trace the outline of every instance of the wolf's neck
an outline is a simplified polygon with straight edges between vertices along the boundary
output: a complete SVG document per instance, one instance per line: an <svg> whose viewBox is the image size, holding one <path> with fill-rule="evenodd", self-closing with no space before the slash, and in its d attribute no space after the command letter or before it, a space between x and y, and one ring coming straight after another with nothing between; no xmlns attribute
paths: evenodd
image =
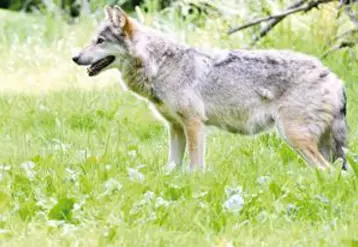
<svg viewBox="0 0 358 247"><path fill-rule="evenodd" d="M143 32L140 36L137 37L132 48L132 55L128 58L126 60L121 70L124 81L131 90L138 94L151 100L156 97L154 87L155 87L154 83L155 79L160 73L161 68L165 62L176 54L180 53L180 49L185 49L185 46L168 40L161 36L154 33L147 33Z"/></svg>
<svg viewBox="0 0 358 247"><path fill-rule="evenodd" d="M155 78L160 71L163 64L169 59L180 53L180 51L185 49L186 46L178 43L169 39L163 35L153 32L149 32L143 33L142 37L139 37L137 43L136 41L134 52L136 57L138 57L142 62L147 75L151 77L150 79Z"/></svg>

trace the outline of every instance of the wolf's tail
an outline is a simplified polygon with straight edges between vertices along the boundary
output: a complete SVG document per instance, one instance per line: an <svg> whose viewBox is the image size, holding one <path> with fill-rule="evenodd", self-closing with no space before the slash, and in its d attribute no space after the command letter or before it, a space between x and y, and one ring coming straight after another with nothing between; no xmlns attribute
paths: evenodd
<svg viewBox="0 0 358 247"><path fill-rule="evenodd" d="M335 161L337 158L341 158L343 161L343 165L342 169L347 171L347 165L346 156L344 151L343 148L347 146L347 137L348 127L346 118L347 112L347 97L345 92L343 88L342 101L342 106L341 106L339 114L336 115L333 121L332 126L332 130L333 144L334 142L333 149L333 157Z"/></svg>

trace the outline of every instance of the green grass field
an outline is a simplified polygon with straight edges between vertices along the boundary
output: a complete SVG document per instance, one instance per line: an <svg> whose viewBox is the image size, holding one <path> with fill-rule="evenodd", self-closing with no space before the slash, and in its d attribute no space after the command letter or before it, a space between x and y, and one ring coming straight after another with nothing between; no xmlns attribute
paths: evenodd
<svg viewBox="0 0 358 247"><path fill-rule="evenodd" d="M0 118L0 246L306 246L358 246L358 164L355 156L358 152L358 62L346 51L338 52L322 61L346 82L348 97L348 117L350 128L349 163L354 169L343 175L338 168L330 173L318 172L308 167L274 132L252 137L233 135L211 128L207 129L207 152L206 159L209 169L206 173L178 171L168 174L163 170L167 156L167 130L151 114L146 104L119 87L119 72L110 71L94 78L88 78L83 68L76 67L70 59L72 47L84 45L95 31L96 21L83 18L78 24L68 25L48 16L28 16L1 11L0 16ZM338 30L328 13L322 11L303 18L300 29L294 30L292 20L280 26L259 45L262 47L287 48L319 56L324 51L323 45ZM176 23L165 18L167 29L176 30L179 37L194 45L231 48L238 47L250 36L246 33L227 37L224 32L228 25L217 19L208 20L200 30L193 30L185 21ZM161 22L158 16L146 16L146 21L154 26ZM317 19L309 25L308 17Z"/></svg>

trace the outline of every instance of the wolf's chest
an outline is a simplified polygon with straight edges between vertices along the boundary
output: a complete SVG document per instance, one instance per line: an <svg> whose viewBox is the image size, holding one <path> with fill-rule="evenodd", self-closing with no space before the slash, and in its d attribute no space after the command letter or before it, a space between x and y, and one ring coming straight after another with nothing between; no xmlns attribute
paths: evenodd
<svg viewBox="0 0 358 247"><path fill-rule="evenodd" d="M169 106L165 104L159 103L161 104L157 104L153 103L155 104L151 104L151 108L154 114L159 118L161 118L169 122L170 123L181 123L181 119L179 115Z"/></svg>
<svg viewBox="0 0 358 247"><path fill-rule="evenodd" d="M161 104L161 100L158 94L151 83L149 82L147 78L140 73L133 71L131 73L129 72L123 74L122 77L124 82L129 89L140 96L145 98L155 104Z"/></svg>

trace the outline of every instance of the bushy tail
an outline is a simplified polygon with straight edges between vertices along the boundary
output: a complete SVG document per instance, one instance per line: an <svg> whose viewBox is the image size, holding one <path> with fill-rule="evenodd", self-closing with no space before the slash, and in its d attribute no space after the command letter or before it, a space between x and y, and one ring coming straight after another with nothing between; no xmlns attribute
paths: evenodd
<svg viewBox="0 0 358 247"><path fill-rule="evenodd" d="M335 117L332 124L332 135L334 143L333 150L333 157L335 161L337 158L341 158L343 161L343 165L342 169L347 171L347 163L345 153L343 149L343 148L347 146L347 137L348 127L346 118L347 112L347 99L345 91L343 91L342 106L339 113Z"/></svg>

